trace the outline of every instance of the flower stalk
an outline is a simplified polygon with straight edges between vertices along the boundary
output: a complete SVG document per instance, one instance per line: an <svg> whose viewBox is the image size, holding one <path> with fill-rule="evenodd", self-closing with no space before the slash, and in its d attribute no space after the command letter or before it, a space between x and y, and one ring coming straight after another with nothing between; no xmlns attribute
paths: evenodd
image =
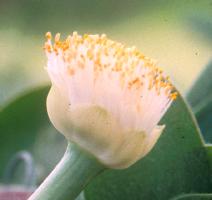
<svg viewBox="0 0 212 200"><path fill-rule="evenodd" d="M92 156L78 147L78 146L74 144L68 143L67 149L62 159L55 168L44 181L39 187L32 195L29 199L30 200L72 200L76 198L92 178L106 169L103 165Z"/></svg>

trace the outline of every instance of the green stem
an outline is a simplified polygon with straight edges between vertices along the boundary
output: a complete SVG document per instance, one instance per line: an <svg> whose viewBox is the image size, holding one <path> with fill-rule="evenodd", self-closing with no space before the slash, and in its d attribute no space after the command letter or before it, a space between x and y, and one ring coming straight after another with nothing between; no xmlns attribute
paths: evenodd
<svg viewBox="0 0 212 200"><path fill-rule="evenodd" d="M32 195L28 200L72 200L76 198L93 177L94 177L106 168L101 164L93 157L75 145L69 143L67 149L62 159L55 168L39 187Z"/></svg>

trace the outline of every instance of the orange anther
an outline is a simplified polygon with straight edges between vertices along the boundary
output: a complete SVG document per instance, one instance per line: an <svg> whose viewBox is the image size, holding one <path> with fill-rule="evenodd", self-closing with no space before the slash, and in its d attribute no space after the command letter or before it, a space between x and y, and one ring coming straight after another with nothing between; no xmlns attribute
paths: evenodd
<svg viewBox="0 0 212 200"><path fill-rule="evenodd" d="M68 70L69 75L71 75L71 76L75 74L75 70L69 67Z"/></svg>
<svg viewBox="0 0 212 200"><path fill-rule="evenodd" d="M47 40L51 40L52 37L51 32L47 32L45 36L46 36Z"/></svg>

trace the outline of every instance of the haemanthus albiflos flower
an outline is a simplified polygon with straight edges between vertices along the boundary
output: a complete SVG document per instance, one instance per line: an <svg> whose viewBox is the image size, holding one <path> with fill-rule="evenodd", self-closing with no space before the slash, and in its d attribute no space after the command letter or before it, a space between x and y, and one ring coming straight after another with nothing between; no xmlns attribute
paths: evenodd
<svg viewBox="0 0 212 200"><path fill-rule="evenodd" d="M70 141L75 143L88 152L106 166L110 168L125 168L130 166L150 151L159 137L165 126L163 125L159 126L158 123L173 101L177 97L177 93L170 82L168 77L164 76L162 70L156 66L155 62L138 51L135 47L127 48L122 44L108 39L105 34L99 35L79 35L75 32L67 37L64 41L60 41L60 33L56 34L52 42L51 32L46 33L47 40L44 47L48 59L47 70L51 80L52 86L47 99L47 109L51 121L58 130Z"/></svg>

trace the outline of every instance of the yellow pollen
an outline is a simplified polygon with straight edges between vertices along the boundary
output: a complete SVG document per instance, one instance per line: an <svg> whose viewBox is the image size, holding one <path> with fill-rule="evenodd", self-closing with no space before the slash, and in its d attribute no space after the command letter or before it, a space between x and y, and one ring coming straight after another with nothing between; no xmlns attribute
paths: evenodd
<svg viewBox="0 0 212 200"><path fill-rule="evenodd" d="M175 100L177 98L178 94L177 92L174 92L170 94L170 98L173 100Z"/></svg>
<svg viewBox="0 0 212 200"><path fill-rule="evenodd" d="M52 49L50 44L46 42L44 45L43 49L47 51L48 53L52 53L51 52Z"/></svg>
<svg viewBox="0 0 212 200"><path fill-rule="evenodd" d="M68 70L69 75L71 75L71 76L75 74L75 70L69 67Z"/></svg>
<svg viewBox="0 0 212 200"><path fill-rule="evenodd" d="M149 90L155 90L157 95L165 94L165 95L172 100L176 99L178 95L174 88L170 82L169 77L165 77L161 68L156 66L156 61L147 57L140 52L136 47L127 48L120 43L111 40L107 38L106 34L98 35L91 35L85 34L81 36L76 32L69 36L63 41L60 40L60 33L57 33L54 38L54 42L55 43L51 44L52 36L50 32L46 32L46 37L47 41L44 46L44 50L48 53L53 53L57 56L61 56L64 62L69 66L71 66L72 61L78 64L75 68L68 67L68 72L70 75L74 75L78 69L84 69L87 65L87 61L93 63L93 67L95 74L96 79L99 72L106 70L117 74L120 80L121 87L123 87L126 83L129 89L133 88L137 89L141 89L146 85ZM145 68L144 72L138 77L135 73L139 67Z"/></svg>
<svg viewBox="0 0 212 200"><path fill-rule="evenodd" d="M46 38L47 40L51 40L52 38L51 32L47 32L46 34Z"/></svg>
<svg viewBox="0 0 212 200"><path fill-rule="evenodd" d="M91 61L93 58L92 50L88 50L87 52L87 56Z"/></svg>

